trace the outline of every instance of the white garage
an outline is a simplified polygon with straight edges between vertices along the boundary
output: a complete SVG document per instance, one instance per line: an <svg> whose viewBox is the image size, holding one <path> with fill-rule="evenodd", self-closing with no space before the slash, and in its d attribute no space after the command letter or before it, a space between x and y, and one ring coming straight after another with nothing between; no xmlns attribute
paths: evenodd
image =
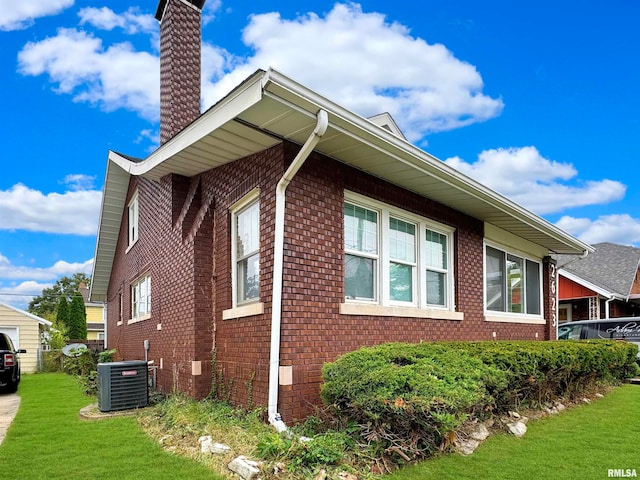
<svg viewBox="0 0 640 480"><path fill-rule="evenodd" d="M16 349L26 349L28 353L20 354L22 373L31 373L37 371L38 360L42 346L42 337L41 332L46 328L51 327L51 322L27 312L5 304L0 304L0 333L5 333L9 335L13 342Z"/></svg>

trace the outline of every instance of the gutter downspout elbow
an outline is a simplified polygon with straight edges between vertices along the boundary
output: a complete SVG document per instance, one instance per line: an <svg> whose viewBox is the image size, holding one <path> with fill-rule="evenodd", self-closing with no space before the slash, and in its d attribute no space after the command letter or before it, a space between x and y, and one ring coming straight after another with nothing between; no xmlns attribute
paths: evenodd
<svg viewBox="0 0 640 480"><path fill-rule="evenodd" d="M328 128L328 113L322 109L317 112L317 121L316 126L276 186L275 225L273 275L271 335L269 373L268 410L268 419L279 431L284 427L278 411L278 400L280 357L282 300L283 278L284 244L285 213L286 209L286 189Z"/></svg>

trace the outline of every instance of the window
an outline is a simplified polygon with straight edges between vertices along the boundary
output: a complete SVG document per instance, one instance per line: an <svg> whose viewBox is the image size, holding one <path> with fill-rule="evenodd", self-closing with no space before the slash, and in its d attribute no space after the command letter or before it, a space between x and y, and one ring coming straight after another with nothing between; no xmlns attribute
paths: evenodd
<svg viewBox="0 0 640 480"><path fill-rule="evenodd" d="M345 290L345 301L350 302L359 302L389 306L453 309L453 285L451 255L453 229L409 213L352 193L347 193L344 208Z"/></svg>
<svg viewBox="0 0 640 480"><path fill-rule="evenodd" d="M236 206L236 210L232 212L232 244L234 287L234 304L239 305L250 302L257 301L259 297L259 205L257 197L259 192L254 192Z"/></svg>
<svg viewBox="0 0 640 480"><path fill-rule="evenodd" d="M485 284L485 293L486 309L492 311L520 314L541 315L541 282L540 263L490 246L486 246L485 257L485 267L486 271Z"/></svg>
<svg viewBox="0 0 640 480"><path fill-rule="evenodd" d="M128 245L131 246L137 241L138 237L138 213L139 209L138 204L138 193L136 192L133 197L128 206Z"/></svg>
<svg viewBox="0 0 640 480"><path fill-rule="evenodd" d="M151 314L151 277L146 275L137 280L131 287L131 318L135 320L143 319L143 318Z"/></svg>

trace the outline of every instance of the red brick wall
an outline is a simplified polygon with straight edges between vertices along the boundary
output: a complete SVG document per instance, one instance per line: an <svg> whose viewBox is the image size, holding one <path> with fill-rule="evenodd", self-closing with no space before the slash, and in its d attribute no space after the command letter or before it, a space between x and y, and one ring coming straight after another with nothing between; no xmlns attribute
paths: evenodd
<svg viewBox="0 0 640 480"><path fill-rule="evenodd" d="M279 408L286 421L302 418L312 412L312 404L317 403L323 363L362 346L391 341L411 342L441 340L491 340L495 331L497 339L542 339L550 337L549 328L544 325L531 325L485 322L483 312L483 224L479 221L333 161L312 154L290 185L287 196L281 361L282 366L293 366L293 385L280 388ZM457 309L465 314L464 321L454 321L388 317L339 315L339 306L343 301L343 237L342 214L345 188L451 226L455 227L455 285ZM548 294L544 300L545 312L550 311L550 298Z"/></svg>
<svg viewBox="0 0 640 480"><path fill-rule="evenodd" d="M322 364L358 347L390 341L485 340L498 339L541 339L550 337L549 326L485 322L483 312L483 226L482 222L314 153L291 183L287 191L281 346L281 365L293 367L293 385L280 387L279 408L286 422L310 414L313 404L318 402ZM125 359L143 358L142 341L147 337L151 342L150 359L164 362L157 381L163 391L179 388L198 398L205 396L211 387L210 361L214 345L217 393L239 404L267 405L275 197L275 185L300 147L286 143L249 158L210 171L192 179L169 175L159 183L133 178L128 195L137 187L140 193L140 240L126 255L126 220L122 227L109 292L109 345L117 347ZM345 188L454 227L456 309L465 313L462 321L367 316L339 315L339 307L343 300L343 204ZM260 189L260 264L262 315L222 321L222 311L231 307L230 220L229 207L258 185ZM148 270L152 276L152 319L129 325L116 326L118 291L122 292L126 313L130 307L129 284ZM203 373L199 376L190 375L192 360L201 360ZM550 297L544 300L545 314L550 313Z"/></svg>

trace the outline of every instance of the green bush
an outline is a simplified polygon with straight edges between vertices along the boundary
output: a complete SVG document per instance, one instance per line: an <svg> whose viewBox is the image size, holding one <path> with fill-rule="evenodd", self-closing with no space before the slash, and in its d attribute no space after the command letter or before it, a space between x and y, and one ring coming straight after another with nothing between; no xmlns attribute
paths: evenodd
<svg viewBox="0 0 640 480"><path fill-rule="evenodd" d="M359 424L361 438L374 447L377 454L396 453L405 460L431 454L447 445L455 431L469 418L480 418L511 409L517 409L523 404L535 406L558 397L574 395L599 382L616 382L634 375L639 371L636 362L637 347L631 343L607 341L569 342L461 342L406 344L385 344L348 353L323 367L324 384L320 394L325 404L333 406L336 414L342 421Z"/></svg>
<svg viewBox="0 0 640 480"><path fill-rule="evenodd" d="M289 471L300 473L304 471L311 472L318 466L334 465L338 464L345 458L346 452L353 448L354 442L346 433L338 432L326 432L311 438L291 437L274 432L262 437L256 448L256 453L262 458L272 461L285 462Z"/></svg>
<svg viewBox="0 0 640 480"><path fill-rule="evenodd" d="M494 394L507 386L507 374L464 352L456 351L442 344L423 343L419 344L388 344L362 349L346 354L333 363L326 364L323 369L324 384L321 393L324 403L335 406L338 416L361 425L361 435L380 450L399 449L405 454L420 455L433 453L446 441L447 434L459 428L470 415L481 416L494 405Z"/></svg>
<svg viewBox="0 0 640 480"><path fill-rule="evenodd" d="M636 375L638 370L636 361L637 347L634 343L599 340L590 341L561 341L551 342L527 341L507 342L463 342L447 344L453 349L462 350L507 373L508 382L507 387L496 396L498 409L504 410L517 408L522 404L534 406L547 402L559 397L573 397L601 382L617 382Z"/></svg>

